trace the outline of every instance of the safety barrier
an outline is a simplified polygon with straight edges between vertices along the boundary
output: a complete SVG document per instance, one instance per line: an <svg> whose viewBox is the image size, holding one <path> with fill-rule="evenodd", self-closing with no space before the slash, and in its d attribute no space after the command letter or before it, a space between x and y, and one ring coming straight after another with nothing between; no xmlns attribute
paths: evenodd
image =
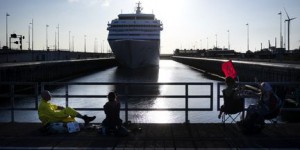
<svg viewBox="0 0 300 150"><path fill-rule="evenodd" d="M11 122L15 122L15 111L30 111L38 109L38 102L40 98L40 93L45 89L47 89L51 86L59 87L65 89L64 94L56 95L53 94L51 97L64 98L65 100L66 107L69 106L69 102L71 98L106 98L107 95L78 95L70 94L69 89L70 86L79 85L85 85L89 86L102 85L109 86L111 85L125 88L124 89L124 93L118 93L118 97L121 97L125 102L125 107L120 110L125 112L125 122L129 121L128 118L128 112L133 111L185 111L185 122L188 123L189 121L189 111L213 111L213 83L206 82L200 83L180 83L176 82L168 83L127 83L105 82L44 82L40 83L28 82L0 82L0 88L5 89L4 91L0 92L0 99L5 98L10 100L10 107L5 108L1 107L0 110L7 110L11 111ZM185 104L184 108L132 108L128 106L128 99L133 97L160 98L185 98ZM164 85L173 86L183 86L185 90L184 94L180 95L180 94L173 95L167 94L168 95L156 94L132 94L127 91L134 86L166 86ZM208 98L210 101L209 107L205 108L189 108L189 98ZM15 106L15 98L25 98L32 97L35 101L35 106L32 108L21 108ZM189 90L193 86L208 86L208 93L200 95L196 94L190 94ZM99 107L95 108L73 108L80 111L104 111L104 109ZM27 92L26 91L32 92L31 94Z"/></svg>

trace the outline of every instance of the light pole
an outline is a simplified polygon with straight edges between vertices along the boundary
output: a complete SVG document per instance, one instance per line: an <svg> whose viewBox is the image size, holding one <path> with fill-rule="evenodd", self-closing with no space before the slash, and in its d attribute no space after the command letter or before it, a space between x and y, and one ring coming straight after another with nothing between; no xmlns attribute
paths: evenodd
<svg viewBox="0 0 300 150"><path fill-rule="evenodd" d="M31 35L30 28L31 28L29 23L28 30L28 50L30 50L30 33Z"/></svg>
<svg viewBox="0 0 300 150"><path fill-rule="evenodd" d="M70 38L71 31L69 31L69 53L71 51L71 47Z"/></svg>
<svg viewBox="0 0 300 150"><path fill-rule="evenodd" d="M49 50L48 45L48 29L49 25L47 23L46 26L46 50Z"/></svg>
<svg viewBox="0 0 300 150"><path fill-rule="evenodd" d="M86 35L84 35L84 51L86 54Z"/></svg>
<svg viewBox="0 0 300 150"><path fill-rule="evenodd" d="M202 39L200 39L200 51L202 48Z"/></svg>
<svg viewBox="0 0 300 150"><path fill-rule="evenodd" d="M230 30L227 30L228 34L228 50L230 50Z"/></svg>
<svg viewBox="0 0 300 150"><path fill-rule="evenodd" d="M247 52L249 49L249 24L248 23L246 24L247 28Z"/></svg>
<svg viewBox="0 0 300 150"><path fill-rule="evenodd" d="M277 14L280 15L280 48L284 47L283 46L282 32L282 15L281 11Z"/></svg>
<svg viewBox="0 0 300 150"><path fill-rule="evenodd" d="M215 35L216 37L216 49L218 47L217 44L217 34Z"/></svg>
<svg viewBox="0 0 300 150"><path fill-rule="evenodd" d="M59 51L59 25L58 23L57 29L58 33L57 40L57 48Z"/></svg>
<svg viewBox="0 0 300 150"><path fill-rule="evenodd" d="M34 32L33 23L33 18L31 23L32 27L32 48L31 46L32 50L34 50L34 34L33 30Z"/></svg>
<svg viewBox="0 0 300 150"><path fill-rule="evenodd" d="M207 40L207 51L208 49L208 37L206 38Z"/></svg>
<svg viewBox="0 0 300 150"><path fill-rule="evenodd" d="M57 44L56 40L56 36L57 38L56 34L56 30L55 33L55 43L54 48L56 52L57 48L56 42Z"/></svg>
<svg viewBox="0 0 300 150"><path fill-rule="evenodd" d="M74 53L74 36L72 36L72 50Z"/></svg>
<svg viewBox="0 0 300 150"><path fill-rule="evenodd" d="M7 12L6 14L6 47L8 47L8 16L10 16Z"/></svg>

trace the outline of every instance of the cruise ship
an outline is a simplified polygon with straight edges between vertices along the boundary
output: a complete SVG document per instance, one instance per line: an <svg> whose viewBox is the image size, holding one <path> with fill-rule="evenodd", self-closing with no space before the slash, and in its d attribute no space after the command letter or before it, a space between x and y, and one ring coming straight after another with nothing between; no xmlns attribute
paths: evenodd
<svg viewBox="0 0 300 150"><path fill-rule="evenodd" d="M108 41L113 53L114 53L116 59L120 65L129 68L138 68L151 66L155 66L159 65L160 49L160 32L164 29L161 21L156 19L154 14L144 14L140 11L142 11L141 3L138 1L135 13L127 14L119 14L117 19L112 20L108 25L107 31L109 31L108 36Z"/></svg>

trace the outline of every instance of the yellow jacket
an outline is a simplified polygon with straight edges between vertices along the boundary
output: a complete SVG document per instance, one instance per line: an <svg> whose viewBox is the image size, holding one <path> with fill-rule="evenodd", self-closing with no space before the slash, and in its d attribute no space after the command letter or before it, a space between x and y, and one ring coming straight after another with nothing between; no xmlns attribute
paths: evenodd
<svg viewBox="0 0 300 150"><path fill-rule="evenodd" d="M43 99L42 99L40 104L39 105L38 110L38 114L39 118L42 122L43 125L46 125L47 123L56 122L71 122L75 121L74 117L78 114L75 110L69 107L65 108L61 110L59 110L57 105L50 103L50 102Z"/></svg>

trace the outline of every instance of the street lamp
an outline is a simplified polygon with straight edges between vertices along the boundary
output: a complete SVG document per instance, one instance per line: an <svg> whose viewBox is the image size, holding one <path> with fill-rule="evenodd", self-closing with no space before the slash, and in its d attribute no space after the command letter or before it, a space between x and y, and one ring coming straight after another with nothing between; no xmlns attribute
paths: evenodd
<svg viewBox="0 0 300 150"><path fill-rule="evenodd" d="M46 50L49 50L48 45L48 29L49 25L47 23L46 26Z"/></svg>
<svg viewBox="0 0 300 150"><path fill-rule="evenodd" d="M69 31L69 53L71 51L71 47L70 38L71 31Z"/></svg>
<svg viewBox="0 0 300 150"><path fill-rule="evenodd" d="M33 51L34 47L34 41L33 43L34 39L33 36L34 38L34 34L33 30L34 32L33 23L33 18L31 23L30 23L32 26L32 46L31 47Z"/></svg>
<svg viewBox="0 0 300 150"><path fill-rule="evenodd" d="M217 44L217 34L215 35L216 37L216 49L218 47Z"/></svg>
<svg viewBox="0 0 300 150"><path fill-rule="evenodd" d="M31 27L30 26L31 23L29 23L28 30L28 50L30 50L30 38L31 30L30 32Z"/></svg>
<svg viewBox="0 0 300 150"><path fill-rule="evenodd" d="M6 14L6 47L8 47L8 16L10 16L7 12Z"/></svg>
<svg viewBox="0 0 300 150"><path fill-rule="evenodd" d="M202 49L202 39L200 39L200 49Z"/></svg>
<svg viewBox="0 0 300 150"><path fill-rule="evenodd" d="M283 46L282 32L282 15L281 11L277 14L280 15L280 48L284 47Z"/></svg>
<svg viewBox="0 0 300 150"><path fill-rule="evenodd" d="M230 30L227 30L228 34L228 50L230 50Z"/></svg>
<svg viewBox="0 0 300 150"><path fill-rule="evenodd" d="M59 23L57 27L58 32L57 41L57 48L59 51Z"/></svg>
<svg viewBox="0 0 300 150"><path fill-rule="evenodd" d="M84 51L86 54L86 35L84 35Z"/></svg>
<svg viewBox="0 0 300 150"><path fill-rule="evenodd" d="M207 40L207 51L208 49L208 37L206 38Z"/></svg>
<svg viewBox="0 0 300 150"><path fill-rule="evenodd" d="M247 28L247 50L249 50L249 24L248 23L246 24Z"/></svg>
<svg viewBox="0 0 300 150"><path fill-rule="evenodd" d="M74 53L74 36L72 36L72 50Z"/></svg>

